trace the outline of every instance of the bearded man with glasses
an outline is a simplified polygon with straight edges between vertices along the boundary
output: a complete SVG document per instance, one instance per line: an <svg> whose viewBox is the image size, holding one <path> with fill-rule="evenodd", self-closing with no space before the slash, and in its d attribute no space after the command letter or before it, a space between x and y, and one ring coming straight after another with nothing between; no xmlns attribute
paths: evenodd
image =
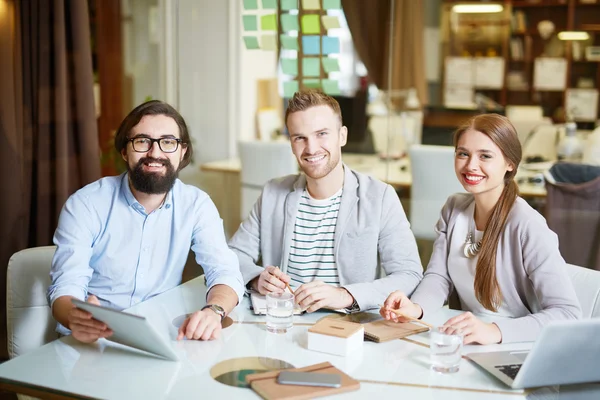
<svg viewBox="0 0 600 400"><path fill-rule="evenodd" d="M54 238L57 249L52 264L51 274L52 283L48 290L48 301L58 325L58 333L68 334L85 343L112 335L111 329L71 303L72 298L119 309L127 308L179 285L190 248L194 251L197 263L203 267L208 287L207 305L187 318L179 329L178 338L209 340L219 337L222 320L238 303L245 290L237 257L227 246L222 221L214 204L206 193L177 179L179 171L189 164L193 151L186 123L178 112L168 104L154 100L136 107L122 122L115 136L115 147L127 165L127 172L119 176L103 178L79 190L68 199L61 212Z"/></svg>

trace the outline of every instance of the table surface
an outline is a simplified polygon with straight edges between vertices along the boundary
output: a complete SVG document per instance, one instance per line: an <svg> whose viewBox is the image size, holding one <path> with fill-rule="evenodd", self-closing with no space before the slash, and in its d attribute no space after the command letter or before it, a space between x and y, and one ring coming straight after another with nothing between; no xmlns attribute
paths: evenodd
<svg viewBox="0 0 600 400"><path fill-rule="evenodd" d="M342 158L345 163L351 168L357 171L374 177L393 186L395 189L403 189L410 188L412 184L412 178L410 168L410 161L407 157L397 160L383 160L379 156L372 154L365 154L343 153ZM522 196L529 197L546 197L546 190L544 184L528 183L527 178L540 174L543 171L531 165L524 165L518 169L517 179L525 178L526 182L519 183L519 189ZM239 173L241 169L241 163L238 157L233 159L222 160L211 162L201 164L200 169L206 172Z"/></svg>
<svg viewBox="0 0 600 400"><path fill-rule="evenodd" d="M567 390L598 390L598 386L582 385L560 388L545 388L527 391L512 390L465 359L461 360L459 372L447 375L433 372L429 364L428 334L424 333L384 343L364 342L363 351L345 358L307 350L307 328L330 313L320 312L294 317L294 327L286 334L281 335L265 332L264 316L255 316L249 309L249 302L247 298L230 314L235 323L223 330L220 339L208 342L194 341L175 341L177 330L172 321L185 314L200 309L204 302L206 288L202 278L198 278L129 309L128 312L145 316L160 334L164 335L181 358L179 362L167 361L103 339L93 344L82 344L69 337L62 338L0 365L0 388L26 392L41 397L59 396L122 399L176 399L192 397L213 398L258 399L257 395L250 389L233 387L217 382L211 377L210 370L216 364L226 360L248 357L261 357L262 362L268 362L268 358L283 360L297 368L328 361L362 383L360 390L343 394L344 398L357 399L375 396L390 398L493 399L543 398L553 399ZM465 346L464 352L530 349L531 342L507 345L479 346ZM443 309L425 319L431 323L440 325L459 311ZM600 399L600 390L596 394Z"/></svg>

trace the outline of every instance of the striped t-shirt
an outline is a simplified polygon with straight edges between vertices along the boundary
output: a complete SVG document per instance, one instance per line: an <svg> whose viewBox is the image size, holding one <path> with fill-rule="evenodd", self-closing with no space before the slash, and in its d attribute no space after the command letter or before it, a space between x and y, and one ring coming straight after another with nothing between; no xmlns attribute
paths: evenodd
<svg viewBox="0 0 600 400"><path fill-rule="evenodd" d="M328 199L319 200L312 198L305 188L299 203L292 239L288 262L287 272L291 279L290 286L296 288L302 284L318 280L328 284L339 286L340 282L334 255L334 236L342 193L342 189Z"/></svg>

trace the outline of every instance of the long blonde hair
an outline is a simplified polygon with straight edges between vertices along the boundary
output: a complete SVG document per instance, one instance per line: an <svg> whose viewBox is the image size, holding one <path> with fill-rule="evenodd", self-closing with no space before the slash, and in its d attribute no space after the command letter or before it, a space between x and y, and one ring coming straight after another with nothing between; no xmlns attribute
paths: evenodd
<svg viewBox="0 0 600 400"><path fill-rule="evenodd" d="M500 149L504 157L513 167L513 171L507 171L504 178L504 188L486 224L476 268L474 287L476 298L486 309L496 312L502 301L502 294L499 287L496 275L496 257L500 237L506 225L508 215L519 193L517 184L514 179L517 169L522 157L522 149L515 128L507 118L496 114L482 114L474 117L455 131L453 141L456 149L460 136L468 130L474 130L482 133L489 137Z"/></svg>

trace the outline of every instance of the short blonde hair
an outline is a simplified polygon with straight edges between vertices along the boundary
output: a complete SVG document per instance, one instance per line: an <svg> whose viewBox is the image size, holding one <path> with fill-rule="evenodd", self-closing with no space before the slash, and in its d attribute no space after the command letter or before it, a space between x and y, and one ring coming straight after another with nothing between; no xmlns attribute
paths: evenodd
<svg viewBox="0 0 600 400"><path fill-rule="evenodd" d="M285 115L285 121L287 125L288 116L293 113L303 111L313 107L324 105L329 106L338 117L339 119L340 126L342 126L342 116L340 106L336 99L324 93L323 91L315 89L309 89L301 91L295 93L293 97L289 100Z"/></svg>

